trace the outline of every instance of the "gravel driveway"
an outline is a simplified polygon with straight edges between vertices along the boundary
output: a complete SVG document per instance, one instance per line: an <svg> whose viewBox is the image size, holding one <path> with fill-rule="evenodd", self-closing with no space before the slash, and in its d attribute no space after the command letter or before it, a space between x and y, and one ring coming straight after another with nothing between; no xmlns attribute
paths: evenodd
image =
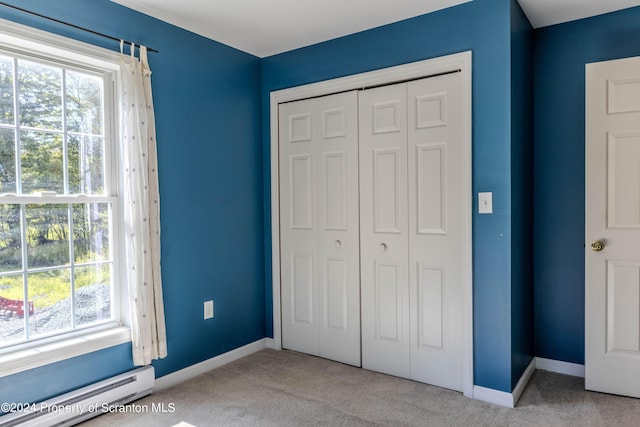
<svg viewBox="0 0 640 427"><path fill-rule="evenodd" d="M110 318L110 290L108 285L102 284L94 284L76 290L75 307L76 325L81 326L97 321ZM36 309L34 314L29 317L31 337L71 328L71 298L67 298L49 307L42 309ZM24 333L24 319L18 317L14 314L0 313L0 345L12 341L21 339Z"/></svg>

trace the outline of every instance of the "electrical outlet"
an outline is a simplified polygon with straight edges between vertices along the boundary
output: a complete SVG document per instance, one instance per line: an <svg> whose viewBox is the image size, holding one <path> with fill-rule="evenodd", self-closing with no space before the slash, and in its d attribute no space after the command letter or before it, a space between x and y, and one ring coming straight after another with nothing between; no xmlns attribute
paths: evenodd
<svg viewBox="0 0 640 427"><path fill-rule="evenodd" d="M211 300L209 301L205 301L204 304L204 319L210 319L214 317L214 302L215 301Z"/></svg>

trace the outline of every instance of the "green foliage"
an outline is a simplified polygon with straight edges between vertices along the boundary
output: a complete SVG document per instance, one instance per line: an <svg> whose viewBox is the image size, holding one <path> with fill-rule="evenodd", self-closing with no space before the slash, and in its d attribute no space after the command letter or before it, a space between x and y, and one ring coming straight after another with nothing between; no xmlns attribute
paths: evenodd
<svg viewBox="0 0 640 427"><path fill-rule="evenodd" d="M46 272L36 273L29 276L28 281L29 301L32 301L36 310L49 307L61 301L70 297L70 269L61 269ZM109 264L101 264L97 266L87 267L80 267L75 270L75 288L77 289L97 283L102 283L109 284L110 270ZM22 275L14 275L16 276L0 277L0 296L10 299L23 300L23 284Z"/></svg>
<svg viewBox="0 0 640 427"><path fill-rule="evenodd" d="M0 192L11 193L16 191L15 180L15 163L13 160L15 156L15 150L14 131L11 129L0 129Z"/></svg>
<svg viewBox="0 0 640 427"><path fill-rule="evenodd" d="M0 56L0 123L7 124L12 124L14 120L13 95L13 84L14 80L13 73L13 61L11 57Z"/></svg>
<svg viewBox="0 0 640 427"><path fill-rule="evenodd" d="M67 118L67 127L68 131L81 133L98 135L102 134L102 105L103 101L102 84L100 79L76 72L72 71L67 71L66 76L66 94L67 102L66 106Z"/></svg>
<svg viewBox="0 0 640 427"><path fill-rule="evenodd" d="M103 86L101 78L88 74L30 61L19 59L15 70L12 58L0 55L0 124L15 125L14 108L17 101L20 114L19 121L22 129L31 128L20 132L16 142L13 129L0 129L0 192L16 192L16 182L22 181L22 194L44 191L65 192L65 180L70 193L100 194L104 189ZM16 176L16 152L21 164L21 176ZM14 81L17 77L18 97L13 93ZM66 149L68 170L65 178L65 150ZM66 116L62 117L64 99ZM69 132L65 141L63 130Z"/></svg>
<svg viewBox="0 0 640 427"><path fill-rule="evenodd" d="M97 76L40 62L0 55L0 123L6 126L0 129L0 193L30 194L43 191L54 191L58 194L104 194L103 80ZM29 269L43 267L61 267L52 271L27 274L29 298L38 307L46 307L68 297L70 287L69 266L73 263L92 262L109 260L109 205L104 203L52 204L31 204L23 206L0 203L0 272L17 272L14 276L0 277L0 297L23 300L23 276L19 273L26 264ZM103 264L98 275L93 267L76 267L75 284L79 287L95 283L109 282L109 264ZM26 244L26 259L23 261L23 248ZM21 235L21 228L26 229L26 235ZM19 111L19 117L14 117L15 111ZM14 85L19 90L14 94ZM70 249L72 243L73 257Z"/></svg>
<svg viewBox="0 0 640 427"><path fill-rule="evenodd" d="M69 250L69 205L26 205L25 212L27 227L27 260L29 268L48 267L59 265L69 265L71 262ZM109 259L109 210L107 204L90 203L92 204L71 204L73 227L74 259L77 264L82 259L97 261ZM0 205L0 271L15 271L22 269L22 248L20 230L20 205Z"/></svg>
<svg viewBox="0 0 640 427"><path fill-rule="evenodd" d="M18 81L20 112L20 121L23 126L45 129L60 130L62 126L62 70L56 67L24 60L18 60Z"/></svg>
<svg viewBox="0 0 640 427"><path fill-rule="evenodd" d="M28 194L43 191L54 191L58 193L64 193L63 144L62 134L58 134L41 132L20 132L20 147L21 145L20 157L22 173L21 177L23 193Z"/></svg>
<svg viewBox="0 0 640 427"><path fill-rule="evenodd" d="M21 240L20 227L19 205L12 205L0 204L0 271L8 271L20 269L22 256L19 249Z"/></svg>

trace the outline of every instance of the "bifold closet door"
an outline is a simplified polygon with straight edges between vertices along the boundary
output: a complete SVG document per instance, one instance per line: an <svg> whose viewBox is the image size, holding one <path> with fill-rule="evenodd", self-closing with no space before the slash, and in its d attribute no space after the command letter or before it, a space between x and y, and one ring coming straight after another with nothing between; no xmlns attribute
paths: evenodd
<svg viewBox="0 0 640 427"><path fill-rule="evenodd" d="M462 294L464 249L463 245L465 188L461 142L461 99L460 72L362 91L359 95L359 153L360 163L362 359L364 368L412 379L456 390L462 390L463 301Z"/></svg>
<svg viewBox="0 0 640 427"><path fill-rule="evenodd" d="M279 123L281 282L282 329L283 347L360 367L360 334L358 161L357 92L340 94L288 103L279 105Z"/></svg>
<svg viewBox="0 0 640 427"><path fill-rule="evenodd" d="M408 105L408 139L409 161L408 165L409 211L409 269L411 344L411 379L455 390L462 391L463 305L464 258L466 253L464 242L465 197L469 197L464 185L464 166L462 146L462 110L461 73L457 72L407 83Z"/></svg>
<svg viewBox="0 0 640 427"><path fill-rule="evenodd" d="M362 326L362 362L364 368L406 378L411 378L409 311L408 232L407 145L407 99L406 84L397 84L363 91L359 93L359 114L360 202Z"/></svg>

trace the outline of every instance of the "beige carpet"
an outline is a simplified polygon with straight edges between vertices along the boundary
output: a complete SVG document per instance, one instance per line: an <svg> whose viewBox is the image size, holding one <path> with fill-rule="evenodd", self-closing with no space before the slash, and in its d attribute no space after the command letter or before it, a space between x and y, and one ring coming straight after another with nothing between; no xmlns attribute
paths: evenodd
<svg viewBox="0 0 640 427"><path fill-rule="evenodd" d="M82 427L117 426L173 426L182 422L197 427L224 426L450 426L640 426L640 400L584 391L583 379L541 371L537 371L514 410L466 398L458 393L341 364L289 351L263 350L177 386L135 402L141 413L109 413L84 423ZM162 413L152 411L162 403L167 411L174 405L175 411Z"/></svg>

